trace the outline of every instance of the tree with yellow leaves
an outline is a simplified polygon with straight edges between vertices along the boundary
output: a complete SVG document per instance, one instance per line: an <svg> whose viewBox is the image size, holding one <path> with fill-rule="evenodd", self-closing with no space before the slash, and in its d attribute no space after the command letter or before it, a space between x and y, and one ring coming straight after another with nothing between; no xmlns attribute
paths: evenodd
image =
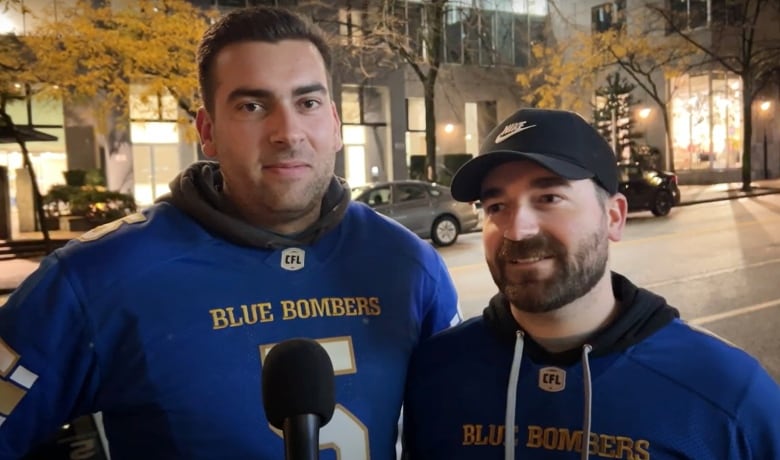
<svg viewBox="0 0 780 460"><path fill-rule="evenodd" d="M37 27L22 39L33 53L32 63L24 81L41 94L60 99L65 103L66 117L73 123L93 126L98 134L98 141L105 153L104 160L109 165L107 181L110 189L129 192L132 186L132 164L124 160L130 153L129 113L132 85L143 90L142 103L156 103L172 96L188 116L181 117L180 122L184 132L195 138L191 120L199 103L195 54L198 42L208 23L210 12L204 11L183 0L141 0L115 5L84 0L77 0L71 4L59 4L57 11L35 11ZM162 117L161 111L154 117Z"/></svg>
<svg viewBox="0 0 780 460"><path fill-rule="evenodd" d="M198 86L195 62L195 52L201 36L207 26L208 14L184 0L141 0L128 3L126 8L117 9L109 5L94 7L92 1L78 0L72 6L58 9L58 15L44 13L39 19L40 26L23 40L33 51L35 58L30 78L35 83L58 89L58 93L66 101L89 104L101 116L127 114L131 83L143 84L147 90L147 96L156 96L167 92L173 95L188 114L194 115L199 100L197 92Z"/></svg>
<svg viewBox="0 0 780 460"><path fill-rule="evenodd" d="M663 119L666 142L666 167L671 168L670 154L672 133L667 104L666 79L686 70L695 50L683 40L672 38L658 40L659 22L656 15L643 6L638 6L628 14L621 15L607 30L600 31L580 28L551 1L552 8L562 26L557 29L564 32L549 44L538 44L533 49L534 65L517 76L517 83L526 90L526 101L531 105L552 108L564 108L581 112L589 111L598 81L607 74L617 69L648 96L658 107Z"/></svg>
<svg viewBox="0 0 780 460"><path fill-rule="evenodd" d="M198 9L185 0L142 0L127 2L124 8L112 7L110 3L77 0L68 4L58 4L57 12L46 10L24 11L38 26L24 36L7 35L0 42L0 90L0 102L19 91L13 91L15 85L22 85L39 96L61 99L69 107L88 108L86 124L92 124L104 137L106 151L109 157L128 145L129 135L126 125L129 112L130 84L138 84L145 88L144 97L155 98L168 94L176 98L179 106L191 117L195 114L199 101L195 56L197 45L210 17L217 13ZM0 0L0 9L25 7L19 0ZM180 120L194 136L189 117ZM36 207L42 210L40 193L36 192ZM34 178L34 172L30 166L30 174ZM25 165L29 162L25 154Z"/></svg>

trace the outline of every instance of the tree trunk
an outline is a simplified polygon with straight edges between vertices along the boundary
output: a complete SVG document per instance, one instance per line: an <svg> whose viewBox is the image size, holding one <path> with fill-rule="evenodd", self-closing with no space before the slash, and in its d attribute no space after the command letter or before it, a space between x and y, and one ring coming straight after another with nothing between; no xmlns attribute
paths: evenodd
<svg viewBox="0 0 780 460"><path fill-rule="evenodd" d="M742 107L743 123L742 158L742 165L741 174L743 191L750 191L752 188L751 184L752 176L751 152L752 142L752 113L753 91L752 82L749 76L743 75L742 81L743 81Z"/></svg>
<svg viewBox="0 0 780 460"><path fill-rule="evenodd" d="M436 138L436 127L435 104L434 98L436 73L429 71L427 79L423 82L424 92L425 118L426 148L425 177L430 182L437 182L436 154L436 149L437 145Z"/></svg>
<svg viewBox="0 0 780 460"><path fill-rule="evenodd" d="M669 119L668 108L665 104L658 104L661 111L665 134L665 145L663 162L667 171L674 172L673 145L672 139L671 124Z"/></svg>

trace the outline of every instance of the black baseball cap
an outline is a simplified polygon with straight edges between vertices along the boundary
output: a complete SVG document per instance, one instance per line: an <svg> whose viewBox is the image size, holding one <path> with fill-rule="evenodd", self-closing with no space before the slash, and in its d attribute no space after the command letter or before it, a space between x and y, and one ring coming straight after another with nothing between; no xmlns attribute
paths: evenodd
<svg viewBox="0 0 780 460"><path fill-rule="evenodd" d="M612 196L618 191L618 172L616 156L608 143L581 115L570 111L545 109L520 109L491 131L481 146L479 155L463 164L454 175L451 184L451 194L458 201L468 202L480 200L482 181L492 169L506 162L521 160L531 160L568 180L592 179Z"/></svg>

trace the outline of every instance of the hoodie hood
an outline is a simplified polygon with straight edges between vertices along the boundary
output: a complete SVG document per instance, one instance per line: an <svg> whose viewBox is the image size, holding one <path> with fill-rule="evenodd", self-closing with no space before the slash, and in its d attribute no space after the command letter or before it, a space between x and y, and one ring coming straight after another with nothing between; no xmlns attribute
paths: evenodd
<svg viewBox="0 0 780 460"><path fill-rule="evenodd" d="M341 221L350 201L350 193L347 183L334 175L323 198L320 217L316 222L302 232L295 235L281 235L252 225L244 221L231 202L222 193L223 179L218 162L202 161L193 164L171 181L170 186L171 193L158 198L157 202L169 202L190 216L210 232L238 245L270 249L274 249L312 244Z"/></svg>
<svg viewBox="0 0 780 460"><path fill-rule="evenodd" d="M586 341L592 349L590 356L597 357L621 351L643 340L679 316L679 312L668 304L664 298L636 286L623 276L613 272L611 276L614 295L619 302L621 311L614 321ZM484 320L490 329L499 340L512 347L515 342L517 333L522 327L515 320L510 311L511 307L503 294L499 293L492 298L483 313ZM567 366L582 360L582 346L559 353L549 353L529 336L524 335L524 352L535 362L561 366Z"/></svg>

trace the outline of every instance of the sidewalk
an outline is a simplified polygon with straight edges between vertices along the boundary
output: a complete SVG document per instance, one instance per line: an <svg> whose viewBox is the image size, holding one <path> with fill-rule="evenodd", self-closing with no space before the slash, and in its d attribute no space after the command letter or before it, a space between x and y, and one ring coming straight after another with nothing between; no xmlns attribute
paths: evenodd
<svg viewBox="0 0 780 460"><path fill-rule="evenodd" d="M742 186L741 182L733 183L722 183L707 185L680 185L681 199L680 206L683 206L718 201L734 199L750 196L756 196L780 193L780 179L772 179L768 180L754 180L751 184L753 188L750 192L745 192L741 190Z"/></svg>
<svg viewBox="0 0 780 460"><path fill-rule="evenodd" d="M681 206L692 205L702 203L734 199L750 196L757 196L771 194L780 194L780 178L771 180L757 180L752 183L754 189L750 192L742 192L740 183L726 183L707 185L680 185L681 195ZM4 303L7 294L17 286L20 282L38 267L38 259L13 259L5 261L0 261L0 306ZM24 238L40 237L35 235L25 235Z"/></svg>

